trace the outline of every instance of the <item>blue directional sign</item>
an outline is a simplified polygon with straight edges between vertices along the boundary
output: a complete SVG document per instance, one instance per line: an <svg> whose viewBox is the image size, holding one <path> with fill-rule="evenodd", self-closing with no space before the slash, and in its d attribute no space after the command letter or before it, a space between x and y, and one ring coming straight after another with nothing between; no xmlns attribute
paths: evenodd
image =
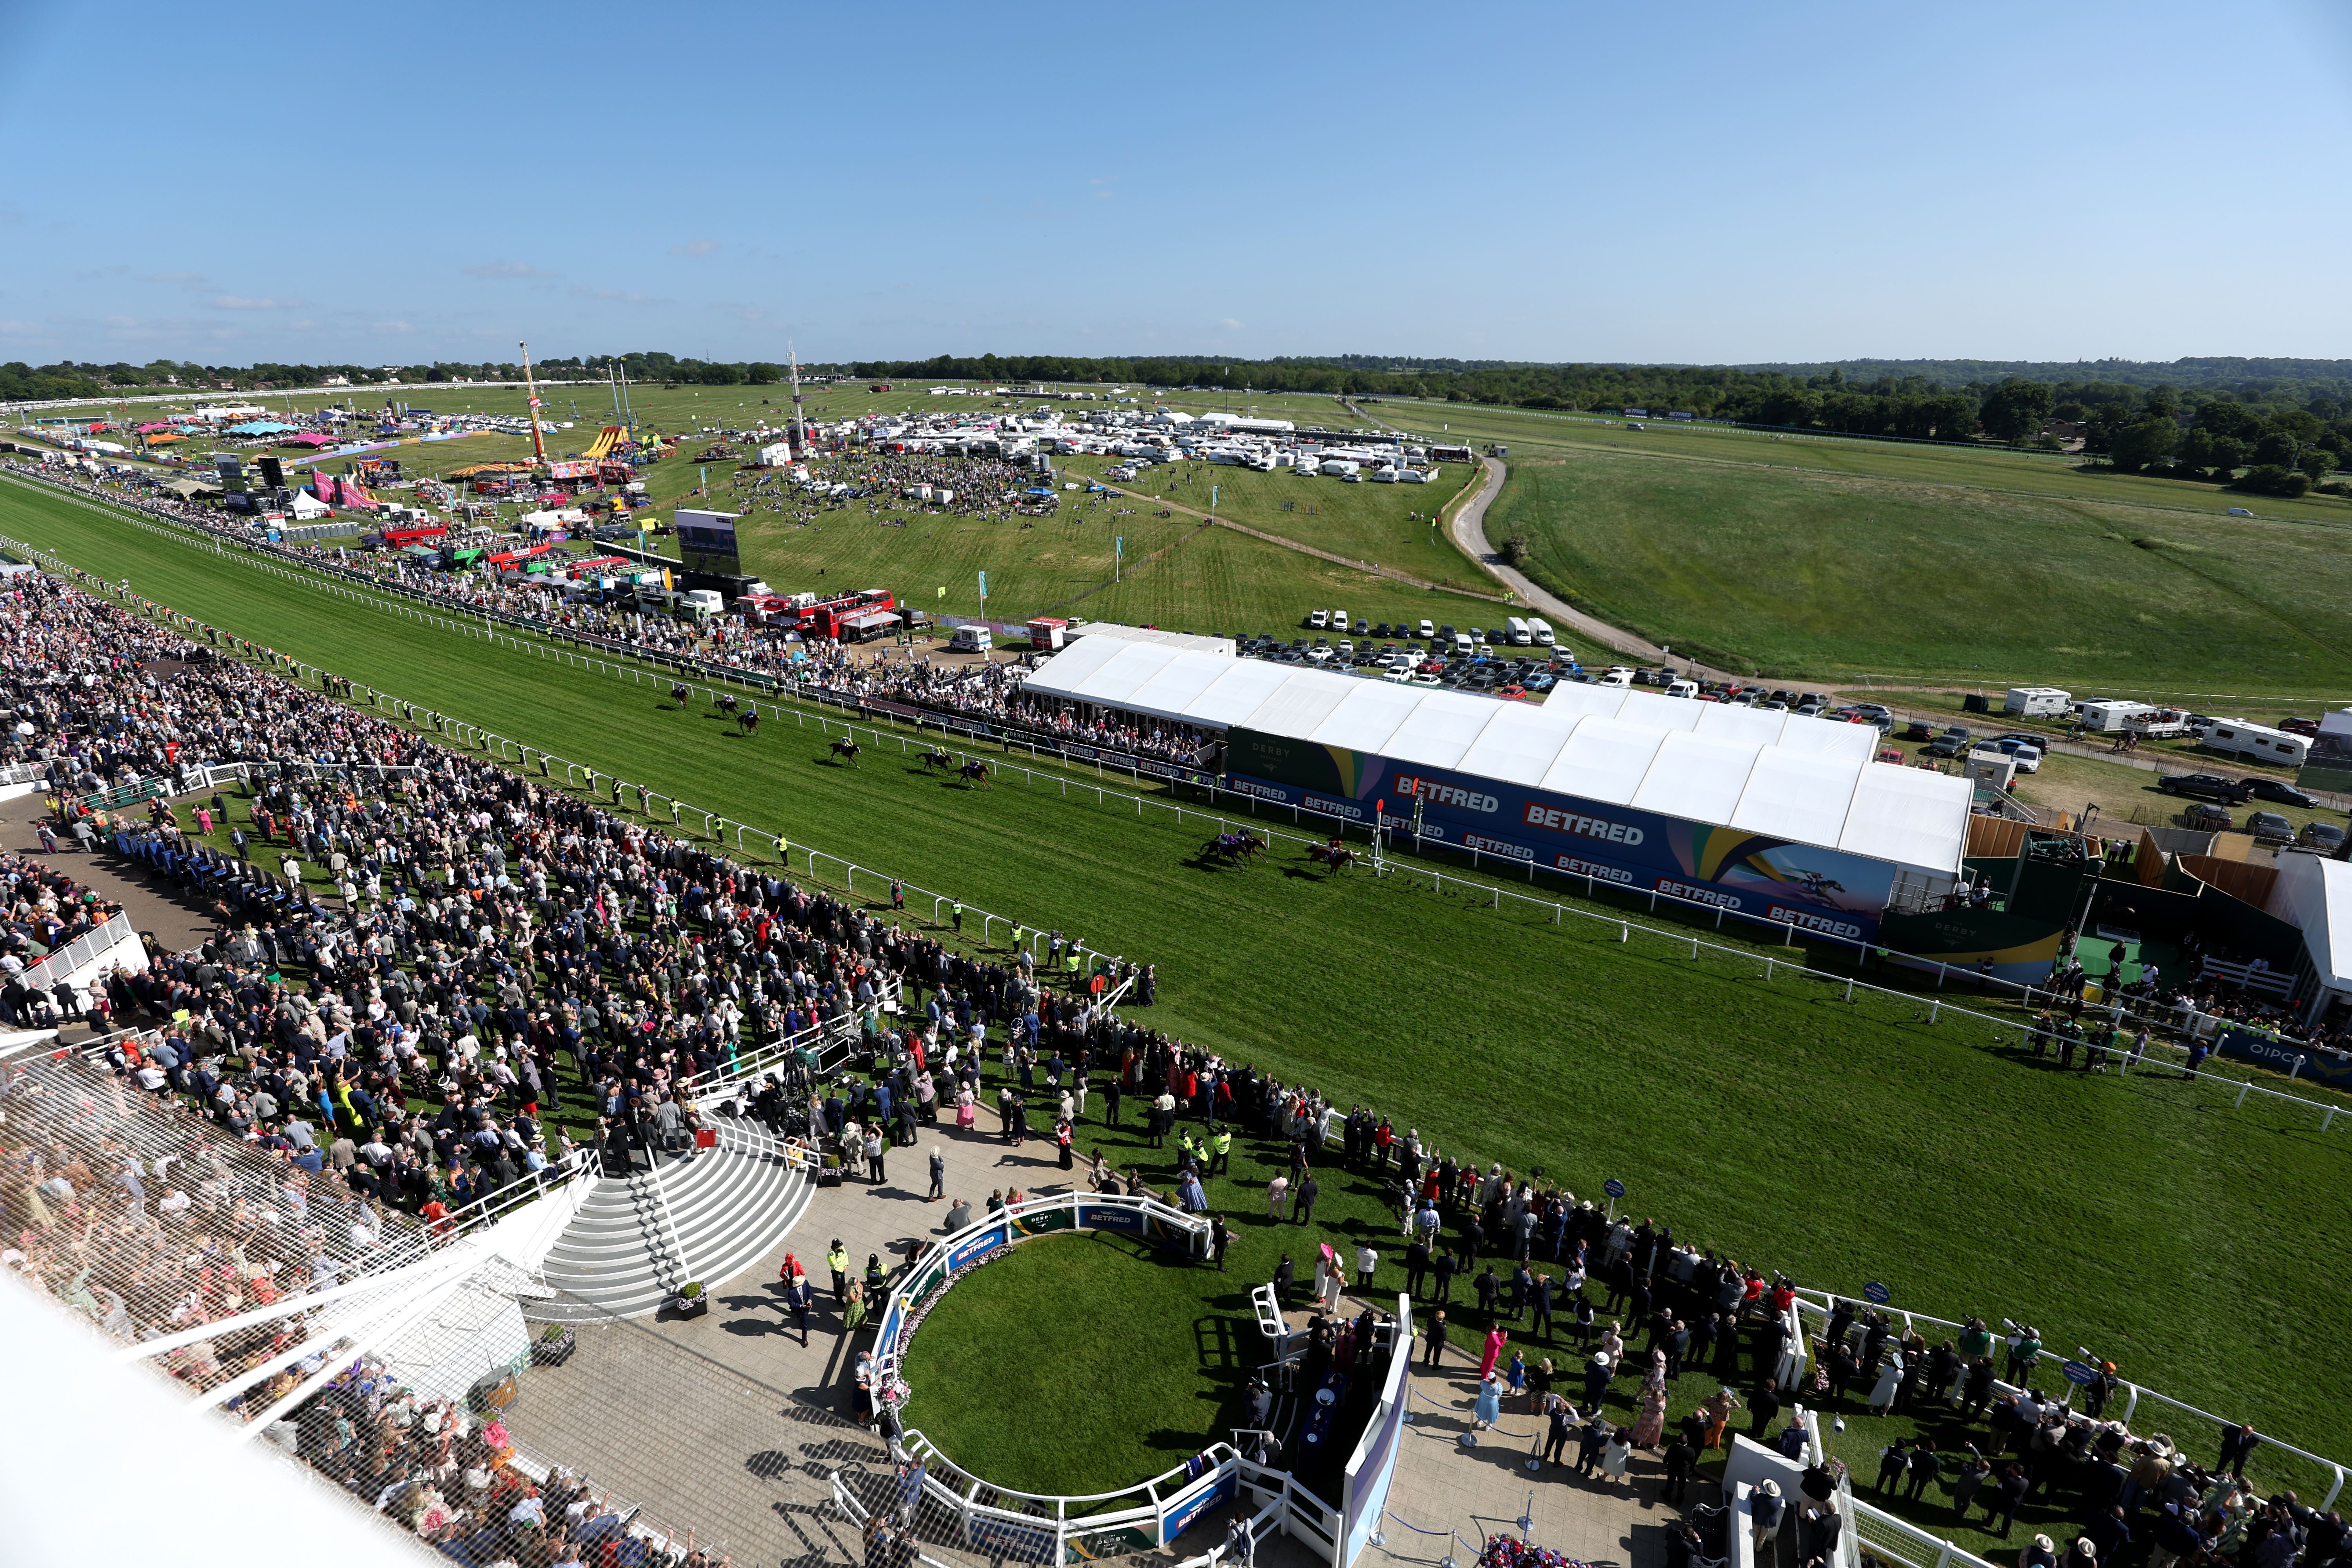
<svg viewBox="0 0 2352 1568"><path fill-rule="evenodd" d="M1891 1289L1885 1284L1874 1280L1864 1285L1864 1297L1873 1303L1885 1306L1891 1299Z"/></svg>
<svg viewBox="0 0 2352 1568"><path fill-rule="evenodd" d="M1622 1198L1627 1191L1622 1180L1612 1177L1604 1182L1604 1191L1611 1199Z"/></svg>
<svg viewBox="0 0 2352 1568"><path fill-rule="evenodd" d="M2095 1381L2100 1374L2097 1369L2082 1361L2070 1359L2063 1363L2061 1368L2063 1374L2070 1383L2086 1385Z"/></svg>

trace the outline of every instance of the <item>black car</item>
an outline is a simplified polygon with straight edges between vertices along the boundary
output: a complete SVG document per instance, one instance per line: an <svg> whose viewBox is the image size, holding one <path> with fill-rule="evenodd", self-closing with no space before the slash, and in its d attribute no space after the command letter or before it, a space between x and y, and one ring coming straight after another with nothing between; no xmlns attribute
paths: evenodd
<svg viewBox="0 0 2352 1568"><path fill-rule="evenodd" d="M1953 727L1946 730L1925 748L1922 754L1932 757L1956 758L1969 747L1969 731L1961 727Z"/></svg>
<svg viewBox="0 0 2352 1568"><path fill-rule="evenodd" d="M2163 793L2234 805L2243 804L2248 794L2238 783L2218 775L2199 773L2183 775L2168 775L2159 780L2157 788Z"/></svg>
<svg viewBox="0 0 2352 1568"><path fill-rule="evenodd" d="M2248 776L2238 780L2239 787L2245 792L2245 796L2305 808L2315 807L2319 804L2314 797L2281 781L2266 777Z"/></svg>

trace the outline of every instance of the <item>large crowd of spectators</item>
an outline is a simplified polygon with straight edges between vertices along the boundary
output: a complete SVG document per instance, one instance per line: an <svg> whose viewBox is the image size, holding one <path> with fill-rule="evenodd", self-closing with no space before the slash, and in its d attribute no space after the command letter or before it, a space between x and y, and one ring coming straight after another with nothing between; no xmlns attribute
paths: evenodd
<svg viewBox="0 0 2352 1568"><path fill-rule="evenodd" d="M370 554L312 542L262 547L247 526L205 506L166 498L140 503L179 522L314 566L378 580L411 595L440 600L456 612L485 615L555 627L578 639L604 643L620 652L695 662L718 669L783 681L799 689L844 700L872 700L901 703L962 721L1172 763L1192 763L1204 738L1175 725L1144 727L1106 711L1080 712L1060 700L1025 697L1020 687L1027 670L1015 663L971 665L805 639L782 626L757 626L731 616L693 624L620 604L601 604L539 576L452 574L396 554ZM953 483L953 475L977 468L1020 472L1019 466L982 459L877 457L856 459L877 467L866 479L875 484ZM83 486L117 502L121 497Z"/></svg>

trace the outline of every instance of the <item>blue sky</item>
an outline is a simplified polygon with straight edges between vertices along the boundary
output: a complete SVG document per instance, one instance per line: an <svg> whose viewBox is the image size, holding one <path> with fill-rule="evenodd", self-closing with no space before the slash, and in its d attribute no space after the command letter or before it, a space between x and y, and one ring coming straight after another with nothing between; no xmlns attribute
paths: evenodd
<svg viewBox="0 0 2352 1568"><path fill-rule="evenodd" d="M2352 357L2351 216L2330 171L2352 135L2352 20L2320 0L1946 6L1874 5L647 6L446 5L88 7L0 1L0 130L15 167L0 204L0 359L412 362L644 349L723 359L907 357L943 353L1370 353L1520 359L1742 362L1868 356L2078 359L2231 353Z"/></svg>

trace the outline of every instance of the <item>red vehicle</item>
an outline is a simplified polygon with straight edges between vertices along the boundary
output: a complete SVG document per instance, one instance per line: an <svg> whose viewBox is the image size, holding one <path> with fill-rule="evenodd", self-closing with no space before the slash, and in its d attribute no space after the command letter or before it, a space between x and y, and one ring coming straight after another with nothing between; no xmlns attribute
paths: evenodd
<svg viewBox="0 0 2352 1568"><path fill-rule="evenodd" d="M496 571L521 571L531 562L553 552L556 547L551 544L540 544L495 553L486 558L486 563Z"/></svg>
<svg viewBox="0 0 2352 1568"><path fill-rule="evenodd" d="M383 536L385 546L391 549L402 549L414 544L424 544L445 539L448 536L448 531L445 526L433 525L391 528L383 531Z"/></svg>
<svg viewBox="0 0 2352 1568"><path fill-rule="evenodd" d="M845 620L896 609L895 596L887 590L863 590L818 602L801 608L797 628L803 637L842 638Z"/></svg>

